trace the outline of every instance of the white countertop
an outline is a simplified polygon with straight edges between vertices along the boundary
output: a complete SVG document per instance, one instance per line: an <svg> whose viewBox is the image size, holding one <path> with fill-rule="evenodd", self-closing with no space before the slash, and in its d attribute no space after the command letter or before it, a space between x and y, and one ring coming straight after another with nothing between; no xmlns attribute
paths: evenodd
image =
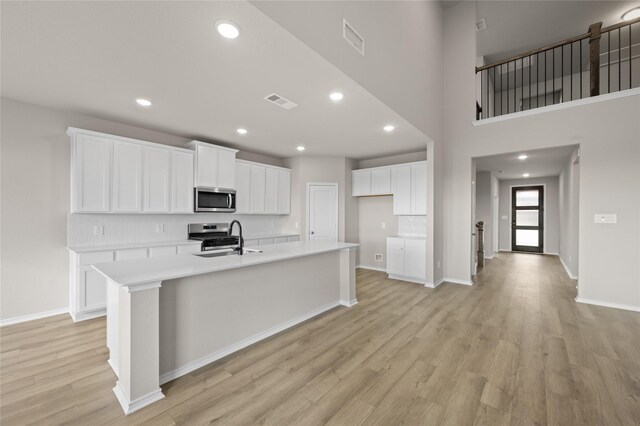
<svg viewBox="0 0 640 426"><path fill-rule="evenodd" d="M360 244L345 243L326 241L307 241L293 242L261 246L262 253L250 253L241 256L237 255L207 258L191 254L183 254L174 256L120 261L93 265L94 269L109 279L122 286L130 286L227 270L273 262L358 247Z"/></svg>
<svg viewBox="0 0 640 426"><path fill-rule="evenodd" d="M300 236L300 234L296 233L273 233L271 234L256 234L243 236L244 240L250 240L261 239L274 238L289 237Z"/></svg>
<svg viewBox="0 0 640 426"><path fill-rule="evenodd" d="M109 245L93 246L71 247L66 248L70 251L78 253L88 252L120 250L129 249L153 247L157 247L177 245L192 245L190 244L200 245L202 242L195 240L189 240L185 239L182 240L150 242L130 243Z"/></svg>

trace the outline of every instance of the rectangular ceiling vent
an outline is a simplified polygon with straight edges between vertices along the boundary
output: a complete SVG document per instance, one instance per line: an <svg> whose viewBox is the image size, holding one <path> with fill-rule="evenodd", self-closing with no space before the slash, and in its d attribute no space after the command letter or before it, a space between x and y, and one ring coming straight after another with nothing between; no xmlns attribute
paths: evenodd
<svg viewBox="0 0 640 426"><path fill-rule="evenodd" d="M365 47L365 41L363 37L359 35L359 33L343 18L343 38L363 56L365 55L364 49Z"/></svg>
<svg viewBox="0 0 640 426"><path fill-rule="evenodd" d="M265 97L265 99L274 104L278 106L287 110L289 110L298 106L299 105L295 103L274 93Z"/></svg>
<svg viewBox="0 0 640 426"><path fill-rule="evenodd" d="M475 24L476 26L476 31L480 31L486 29L487 27L486 21L485 18L480 18L482 19L477 20Z"/></svg>

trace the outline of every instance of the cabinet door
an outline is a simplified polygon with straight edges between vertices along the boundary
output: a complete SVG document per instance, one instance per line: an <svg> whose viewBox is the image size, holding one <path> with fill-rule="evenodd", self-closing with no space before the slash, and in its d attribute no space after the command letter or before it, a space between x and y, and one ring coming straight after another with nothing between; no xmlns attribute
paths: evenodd
<svg viewBox="0 0 640 426"><path fill-rule="evenodd" d="M371 170L364 170L360 171L352 171L352 196L362 196L371 195Z"/></svg>
<svg viewBox="0 0 640 426"><path fill-rule="evenodd" d="M173 256L177 254L177 246L161 246L157 247L153 247L149 248L149 257L158 257Z"/></svg>
<svg viewBox="0 0 640 426"><path fill-rule="evenodd" d="M278 211L279 214L290 214L290 195L291 175L290 171L286 170L279 170L278 184L279 188L278 200L279 204Z"/></svg>
<svg viewBox="0 0 640 426"><path fill-rule="evenodd" d="M234 151L218 150L218 159L217 163L218 167L217 186L221 188L236 189L236 176L235 172L236 162L236 155Z"/></svg>
<svg viewBox="0 0 640 426"><path fill-rule="evenodd" d="M411 166L399 166L393 168L392 173L393 199L393 215L411 215L411 200L412 196L411 185Z"/></svg>
<svg viewBox="0 0 640 426"><path fill-rule="evenodd" d="M108 212L110 208L111 162L113 144L112 140L104 138L84 135L78 135L74 143L73 163L73 175L72 179L73 193L72 212Z"/></svg>
<svg viewBox="0 0 640 426"><path fill-rule="evenodd" d="M79 284L78 311L81 312L91 311L106 308L106 280L102 275L97 272L90 266L83 266L79 268Z"/></svg>
<svg viewBox="0 0 640 426"><path fill-rule="evenodd" d="M197 167L196 186L211 187L217 187L218 163L218 149L211 147L199 146L197 148Z"/></svg>
<svg viewBox="0 0 640 426"><path fill-rule="evenodd" d="M427 185L426 181L427 177L427 169L426 164L416 164L411 166L411 189L412 193L411 212L412 215L426 215L427 207Z"/></svg>
<svg viewBox="0 0 640 426"><path fill-rule="evenodd" d="M385 168L381 169L376 169L371 171L371 175L372 195L376 195L391 194L391 168Z"/></svg>
<svg viewBox="0 0 640 426"><path fill-rule="evenodd" d="M113 176L112 199L112 212L142 212L142 162L143 149L141 145L125 142L113 141Z"/></svg>
<svg viewBox="0 0 640 426"><path fill-rule="evenodd" d="M266 245L270 245L274 244L274 238L262 238L264 239L259 239L259 245L262 246Z"/></svg>
<svg viewBox="0 0 640 426"><path fill-rule="evenodd" d="M274 240L274 244L279 244L288 242L288 238L286 237L275 237Z"/></svg>
<svg viewBox="0 0 640 426"><path fill-rule="evenodd" d="M236 165L236 213L243 214L247 214L251 212L251 165L238 162Z"/></svg>
<svg viewBox="0 0 640 426"><path fill-rule="evenodd" d="M300 241L300 237L298 236L289 236L288 238L287 236L287 241L290 242L295 242Z"/></svg>
<svg viewBox="0 0 640 426"><path fill-rule="evenodd" d="M161 149L145 147L144 150L144 205L143 210L146 212L170 212L170 174L171 152L166 149Z"/></svg>
<svg viewBox="0 0 640 426"><path fill-rule="evenodd" d="M279 202L278 198L279 188L279 169L266 168L265 191L265 213L270 214L274 214L278 213L278 208Z"/></svg>
<svg viewBox="0 0 640 426"><path fill-rule="evenodd" d="M115 253L115 261L130 260L142 259L148 257L148 248L136 248L134 249L129 249L117 250Z"/></svg>
<svg viewBox="0 0 640 426"><path fill-rule="evenodd" d="M404 266L405 264L404 241L405 240L397 238L387 238L387 273L397 275L405 275L405 270Z"/></svg>
<svg viewBox="0 0 640 426"><path fill-rule="evenodd" d="M405 242L405 270L404 275L408 277L417 278L422 280L426 279L426 240L417 240L407 239Z"/></svg>
<svg viewBox="0 0 640 426"><path fill-rule="evenodd" d="M266 168L264 167L255 165L251 165L251 213L265 213L265 208Z"/></svg>
<svg viewBox="0 0 640 426"><path fill-rule="evenodd" d="M186 152L171 151L171 175L172 179L171 190L171 211L175 213L194 213L193 199L194 193L193 171L194 163L194 154Z"/></svg>

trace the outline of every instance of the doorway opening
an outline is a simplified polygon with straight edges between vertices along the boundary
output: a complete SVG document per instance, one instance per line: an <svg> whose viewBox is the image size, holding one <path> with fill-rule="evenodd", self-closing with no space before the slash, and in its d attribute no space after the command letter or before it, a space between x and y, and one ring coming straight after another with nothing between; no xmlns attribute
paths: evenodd
<svg viewBox="0 0 640 426"><path fill-rule="evenodd" d="M538 185L536 186L513 186L511 193L511 250L524 252L543 253L544 249L544 185Z"/></svg>

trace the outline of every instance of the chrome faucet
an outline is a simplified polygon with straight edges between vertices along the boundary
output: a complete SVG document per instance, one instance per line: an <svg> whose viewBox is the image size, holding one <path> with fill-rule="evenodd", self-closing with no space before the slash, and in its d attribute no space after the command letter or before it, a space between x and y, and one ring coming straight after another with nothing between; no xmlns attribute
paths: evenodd
<svg viewBox="0 0 640 426"><path fill-rule="evenodd" d="M237 220L233 220L229 226L228 233L231 237L234 224L237 224L239 229L239 255L243 255L244 253L244 244L242 227L241 223Z"/></svg>

